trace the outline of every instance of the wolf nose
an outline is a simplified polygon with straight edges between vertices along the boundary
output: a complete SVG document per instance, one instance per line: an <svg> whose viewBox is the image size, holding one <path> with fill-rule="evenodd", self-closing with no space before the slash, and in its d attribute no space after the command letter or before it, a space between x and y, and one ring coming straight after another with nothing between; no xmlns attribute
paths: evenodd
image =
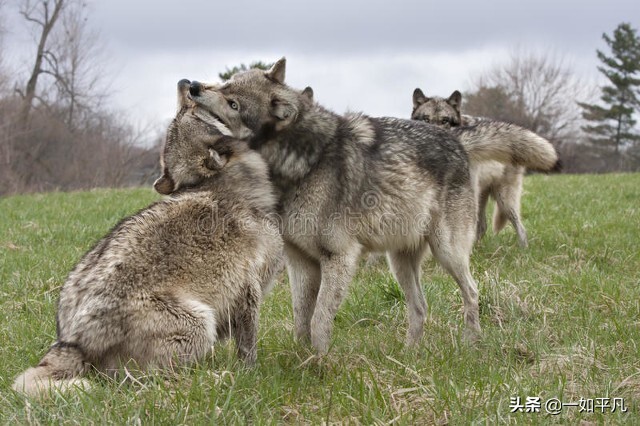
<svg viewBox="0 0 640 426"><path fill-rule="evenodd" d="M189 92L191 96L199 96L201 92L202 88L202 84L196 81L192 81L189 88Z"/></svg>
<svg viewBox="0 0 640 426"><path fill-rule="evenodd" d="M191 82L187 79L182 79L178 82L178 86L181 91L185 90L185 89L190 87Z"/></svg>

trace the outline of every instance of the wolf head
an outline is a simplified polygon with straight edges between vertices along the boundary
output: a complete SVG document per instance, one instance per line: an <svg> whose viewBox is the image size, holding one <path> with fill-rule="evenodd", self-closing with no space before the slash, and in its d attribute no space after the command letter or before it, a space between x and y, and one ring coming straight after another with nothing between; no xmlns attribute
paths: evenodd
<svg viewBox="0 0 640 426"><path fill-rule="evenodd" d="M425 96L421 89L415 88L413 95L413 109L411 117L414 120L424 121L443 128L448 128L460 126L461 122L461 113L460 111L462 94L458 91L454 91L448 99L437 97L433 97L429 98Z"/></svg>
<svg viewBox="0 0 640 426"><path fill-rule="evenodd" d="M196 82L192 83L190 90L191 99L197 104L219 116L223 122L227 125L236 137L243 137L244 125L249 129L254 136L271 131L279 131L286 128L297 119L302 112L313 104L313 92L310 87L300 91L291 88L284 84L286 65L286 59L282 58L266 71L255 69L236 74L223 85L208 85Z"/></svg>
<svg viewBox="0 0 640 426"><path fill-rule="evenodd" d="M183 188L196 186L206 179L214 176L221 171L234 156L238 156L249 150L247 143L233 139L229 130L216 115L205 109L198 106L189 99L188 92L191 83L187 80L181 80L178 84L178 110L168 129L165 144L161 157L162 175L154 184L156 191L165 195L170 194Z"/></svg>

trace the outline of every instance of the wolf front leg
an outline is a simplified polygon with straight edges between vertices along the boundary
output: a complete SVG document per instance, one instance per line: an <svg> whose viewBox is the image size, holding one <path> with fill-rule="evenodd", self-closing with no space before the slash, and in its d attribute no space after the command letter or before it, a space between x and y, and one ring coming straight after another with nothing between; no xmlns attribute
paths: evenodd
<svg viewBox="0 0 640 426"><path fill-rule="evenodd" d="M308 341L311 336L311 319L316 305L316 301L320 285L320 266L317 261L309 257L292 244L285 243L285 257L291 290L294 314L295 332L296 338L301 341Z"/></svg>
<svg viewBox="0 0 640 426"><path fill-rule="evenodd" d="M321 285L318 294L315 308L311 322L311 341L313 346L319 355L325 355L328 351L333 323L336 314L339 307L347 294L347 290L356 269L359 254L359 250L354 250L347 254L332 254L321 259Z"/></svg>
<svg viewBox="0 0 640 426"><path fill-rule="evenodd" d="M249 365L254 365L257 358L257 336L259 317L259 308L261 297L259 283L254 286L251 286L247 292L247 295L244 301L238 309L235 315L233 326L233 335L236 342L238 357L243 360Z"/></svg>

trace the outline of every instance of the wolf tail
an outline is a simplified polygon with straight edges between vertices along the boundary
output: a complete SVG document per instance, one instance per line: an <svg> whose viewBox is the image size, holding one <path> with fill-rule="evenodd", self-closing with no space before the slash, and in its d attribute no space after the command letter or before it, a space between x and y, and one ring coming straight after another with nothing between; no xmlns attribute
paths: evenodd
<svg viewBox="0 0 640 426"><path fill-rule="evenodd" d="M29 396L39 396L53 389L63 390L75 387L88 388L88 381L79 377L86 373L90 367L90 363L86 362L85 356L81 349L76 345L57 341L48 351L37 366L28 369L16 378L12 386L15 391L23 393Z"/></svg>
<svg viewBox="0 0 640 426"><path fill-rule="evenodd" d="M487 120L479 122L474 125L452 129L453 133L458 137L468 154L471 162L479 162L492 160L507 164L523 166L531 170L544 171L557 171L561 168L557 152L551 143L533 132L513 124Z"/></svg>

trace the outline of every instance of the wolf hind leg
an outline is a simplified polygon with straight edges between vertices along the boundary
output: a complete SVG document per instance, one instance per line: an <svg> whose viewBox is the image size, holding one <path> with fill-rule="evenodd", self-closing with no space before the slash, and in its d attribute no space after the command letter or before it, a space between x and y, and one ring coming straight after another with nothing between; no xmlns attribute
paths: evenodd
<svg viewBox="0 0 640 426"><path fill-rule="evenodd" d="M528 244L527 232L522 222L520 212L522 185L522 174L510 177L500 188L495 191L495 196L497 207L494 216L494 233L498 233L505 225L508 220L513 226L517 234L520 246L526 248Z"/></svg>
<svg viewBox="0 0 640 426"><path fill-rule="evenodd" d="M356 269L360 251L359 247L355 247L346 253L337 253L326 256L321 259L321 284L318 292L316 304L311 321L311 343L319 355L324 355L328 352L334 318L347 293L348 288Z"/></svg>
<svg viewBox="0 0 640 426"><path fill-rule="evenodd" d="M444 269L454 278L460 289L463 302L465 329L465 336L468 341L475 341L481 336L481 330L479 319L478 288L471 274L469 264L472 242L469 237L471 230L461 226L441 226L439 230L441 235L430 240L431 249L435 258Z"/></svg>
<svg viewBox="0 0 640 426"><path fill-rule="evenodd" d="M487 205L490 192L489 190L479 190L478 203L478 212L476 234L476 241L481 240L485 234L487 229L486 210Z"/></svg>
<svg viewBox="0 0 640 426"><path fill-rule="evenodd" d="M300 341L309 341L311 338L311 320L315 307L321 280L320 269L319 263L307 256L293 245L285 243L285 255L292 297L292 302L294 314L295 334L296 338Z"/></svg>
<svg viewBox="0 0 640 426"><path fill-rule="evenodd" d="M407 346L412 346L418 343L422 337L424 332L424 324L427 310L427 306L421 286L421 262L428 249L426 242L416 250L406 251L397 251L388 253L389 264L392 272L405 294L408 317L408 326L406 340Z"/></svg>
<svg viewBox="0 0 640 426"><path fill-rule="evenodd" d="M210 351L216 339L216 320L215 313L211 307L197 300L184 297L166 297L160 307L150 312L141 313L146 316L139 324L134 334L112 357L109 363L111 367L117 367L114 362L132 359L142 368L153 367L165 367L177 364L191 364L205 357Z"/></svg>

